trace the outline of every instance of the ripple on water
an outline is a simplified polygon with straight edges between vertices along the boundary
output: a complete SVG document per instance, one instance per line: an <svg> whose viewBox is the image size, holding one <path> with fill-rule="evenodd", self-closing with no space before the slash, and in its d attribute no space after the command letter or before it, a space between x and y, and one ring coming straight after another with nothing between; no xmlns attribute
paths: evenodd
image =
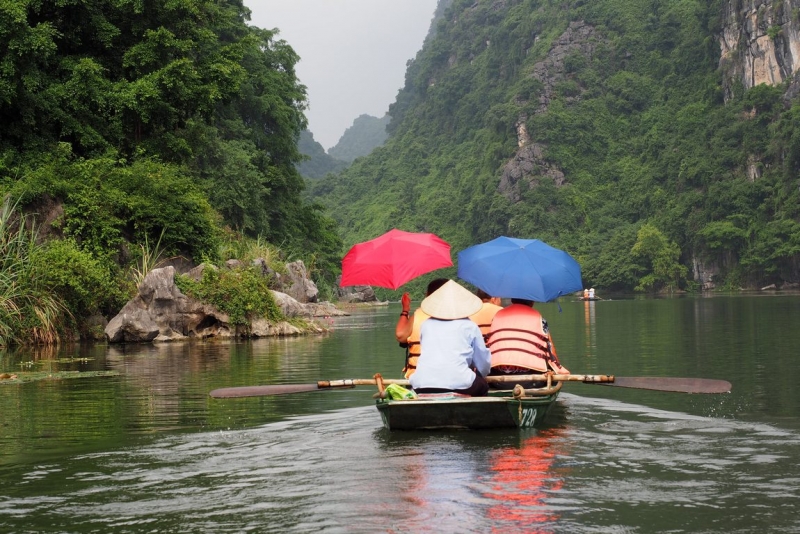
<svg viewBox="0 0 800 534"><path fill-rule="evenodd" d="M19 479L13 492L22 496L21 485L37 486L27 497L0 498L0 526L12 532L28 525L70 525L70 532L135 532L143 530L178 532L309 532L479 532L512 530L523 532L633 532L648 524L656 531L695 532L737 532L764 525L789 530L797 526L796 508L800 491L800 440L796 434L766 425L676 413L621 402L563 394L548 426L535 431L390 433L382 429L376 409L368 406L287 419L255 428L164 436L120 450L73 457L60 463L38 467Z"/></svg>

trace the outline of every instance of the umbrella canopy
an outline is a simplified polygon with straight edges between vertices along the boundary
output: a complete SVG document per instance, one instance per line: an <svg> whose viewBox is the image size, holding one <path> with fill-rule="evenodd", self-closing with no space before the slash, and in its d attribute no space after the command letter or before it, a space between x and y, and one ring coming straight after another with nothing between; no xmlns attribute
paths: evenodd
<svg viewBox="0 0 800 534"><path fill-rule="evenodd" d="M547 302L559 296L583 289L580 265L567 253L538 240L499 237L494 240L465 249L458 254L458 277L474 285L495 297L517 298L543 302Z"/></svg>
<svg viewBox="0 0 800 534"><path fill-rule="evenodd" d="M386 288L395 289L416 277L436 269L453 266L450 254L450 245L439 237L431 233L415 233L394 229L374 239L354 245L342 259L342 276L340 285L344 287L356 285L372 285Z"/></svg>

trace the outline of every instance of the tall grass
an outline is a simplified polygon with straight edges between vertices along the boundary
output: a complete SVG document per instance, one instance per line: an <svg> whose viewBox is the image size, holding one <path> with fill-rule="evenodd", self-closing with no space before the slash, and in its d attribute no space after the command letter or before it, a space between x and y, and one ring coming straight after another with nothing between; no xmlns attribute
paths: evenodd
<svg viewBox="0 0 800 534"><path fill-rule="evenodd" d="M248 264L257 259L263 259L267 265L277 271L283 270L283 263L281 259L281 250L277 247L269 243L261 236L254 238L247 237L242 233L238 233L228 230L224 235L219 248L219 255L223 262L228 259L239 259L243 264Z"/></svg>
<svg viewBox="0 0 800 534"><path fill-rule="evenodd" d="M166 249L162 246L162 242L166 229L164 228L155 244L152 247L146 234L144 242L139 244L140 250L140 256L135 266L131 268L130 277L138 288L148 273L170 259L165 257Z"/></svg>
<svg viewBox="0 0 800 534"><path fill-rule="evenodd" d="M69 315L68 310L60 300L47 292L45 288L38 287L32 257L37 245L37 230L35 224L16 212L16 204L7 195L0 209L0 346L33 343L53 343L59 341L59 331L65 317Z"/></svg>

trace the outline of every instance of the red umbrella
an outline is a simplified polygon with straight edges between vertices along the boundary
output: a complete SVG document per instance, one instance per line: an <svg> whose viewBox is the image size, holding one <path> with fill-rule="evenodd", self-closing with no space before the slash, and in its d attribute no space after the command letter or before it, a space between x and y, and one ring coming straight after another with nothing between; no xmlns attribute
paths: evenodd
<svg viewBox="0 0 800 534"><path fill-rule="evenodd" d="M342 276L340 285L344 287L356 285L373 285L395 290L402 285L418 276L437 269L453 265L449 244L432 233L414 233L394 229L372 240L354 245L342 259Z"/></svg>

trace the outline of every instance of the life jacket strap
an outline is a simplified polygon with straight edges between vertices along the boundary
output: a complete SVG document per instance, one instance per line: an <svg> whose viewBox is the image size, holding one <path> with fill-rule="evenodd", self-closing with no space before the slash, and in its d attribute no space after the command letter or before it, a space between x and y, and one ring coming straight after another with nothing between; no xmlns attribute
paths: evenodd
<svg viewBox="0 0 800 534"><path fill-rule="evenodd" d="M531 345L536 347L543 352L550 352L549 343L541 344L531 340L527 338L513 337L506 337L501 339L497 339L489 342L487 346L491 349L491 347L497 343L509 341L518 341L526 344Z"/></svg>
<svg viewBox="0 0 800 534"><path fill-rule="evenodd" d="M549 353L542 351L534 351L518 348L501 348L491 351L494 355L506 351L523 352L523 353L542 358L546 360L551 360Z"/></svg>
<svg viewBox="0 0 800 534"><path fill-rule="evenodd" d="M531 334L543 341L548 342L549 340L546 336L537 332L525 329L515 328L501 328L491 332L490 337L502 332L516 332L528 334Z"/></svg>
<svg viewBox="0 0 800 534"><path fill-rule="evenodd" d="M420 354L411 354L410 349L411 345L419 345L419 342L409 342L405 344L405 363L402 371L405 375L405 373L410 370L415 370L417 367L415 363L413 365L411 362L411 358L418 358Z"/></svg>

